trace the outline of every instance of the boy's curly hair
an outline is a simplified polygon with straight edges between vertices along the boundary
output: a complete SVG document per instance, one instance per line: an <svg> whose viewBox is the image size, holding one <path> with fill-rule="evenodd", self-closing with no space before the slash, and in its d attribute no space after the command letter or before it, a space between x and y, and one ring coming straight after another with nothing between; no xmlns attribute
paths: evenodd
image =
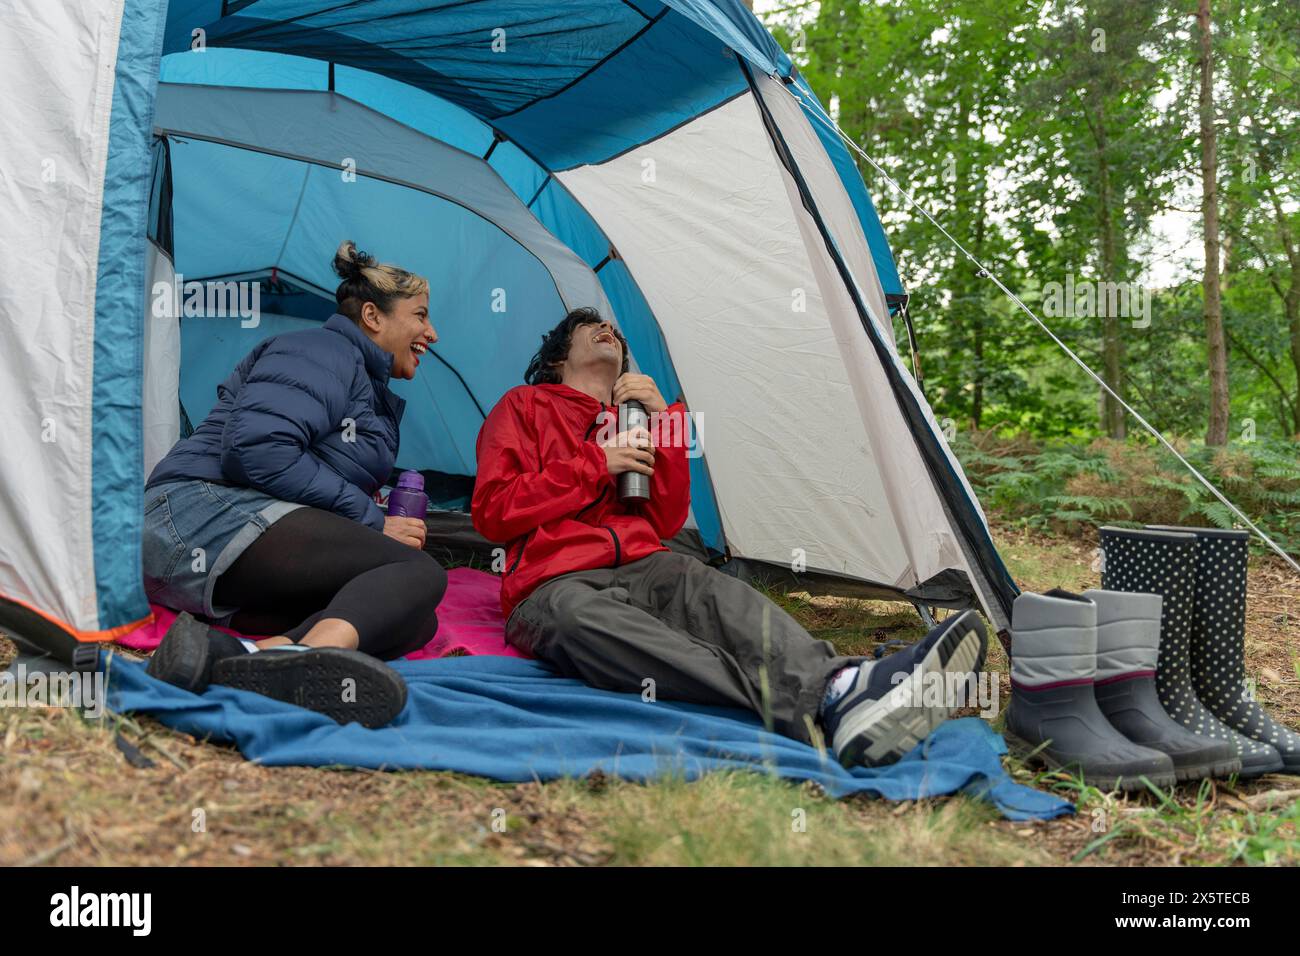
<svg viewBox="0 0 1300 956"><path fill-rule="evenodd" d="M531 385L560 383L560 374L556 366L567 358L571 345L573 331L579 326L593 324L604 321L597 309L584 307L571 311L558 325L543 336L541 346L530 362L524 376L525 383ZM613 333L621 346L623 355L621 371L625 373L629 370L629 352L626 340L618 329L614 328Z"/></svg>

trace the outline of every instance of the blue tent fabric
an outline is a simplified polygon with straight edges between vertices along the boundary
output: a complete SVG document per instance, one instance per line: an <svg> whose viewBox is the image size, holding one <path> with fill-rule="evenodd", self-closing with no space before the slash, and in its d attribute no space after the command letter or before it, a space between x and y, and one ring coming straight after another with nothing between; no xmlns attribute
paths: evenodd
<svg viewBox="0 0 1300 956"><path fill-rule="evenodd" d="M563 5L541 4L534 0L502 0L488 5L457 3L323 3L318 0L261 0L206 26L208 44L288 53L346 64L426 89L487 119L519 110L540 97L558 93L638 36L647 24L647 17L634 7L605 0L569 0Z"/></svg>
<svg viewBox="0 0 1300 956"><path fill-rule="evenodd" d="M92 541L99 621L111 624L140 620L149 612L137 564L121 560L121 540L139 540L143 500L139 471L143 421L138 404L132 404L133 387L137 393L142 369L146 230L152 184L152 136L153 82L158 70L165 0L128 0L124 3L109 122L108 152L104 172L102 214L99 223L97 276L94 288L93 405L91 490L94 501L124 502L125 507L101 508L92 511Z"/></svg>
<svg viewBox="0 0 1300 956"><path fill-rule="evenodd" d="M508 782L580 777L595 771L640 782L673 775L693 780L710 771L743 769L774 774L793 781L815 781L833 798L862 792L890 800L909 800L961 792L991 802L1008 820L1049 819L1074 811L1067 801L1013 782L999 765L1006 744L979 717L949 721L901 761L885 768L846 770L810 746L764 731L758 717L739 710L666 702L644 702L639 695L607 692L555 675L534 661L486 656L398 662L394 665L409 685L408 706L391 726L371 731L354 724L341 726L318 714L251 693L215 686L199 696L148 677L143 665L118 655L101 655L108 677L110 711L147 713L168 726L197 737L234 745L250 760L272 766L340 766L395 770L410 769L451 770Z"/></svg>
<svg viewBox="0 0 1300 956"><path fill-rule="evenodd" d="M557 95L538 100L519 113L493 120L493 125L526 149L553 172L604 161L656 138L733 98L748 87L735 56L726 55L723 45L703 39L696 26L678 15L655 20L633 43Z"/></svg>
<svg viewBox="0 0 1300 956"><path fill-rule="evenodd" d="M179 0L168 19L165 52L172 54L191 49L193 29L203 29L204 49L237 48L336 63L431 93L496 126L552 170L605 160L719 104L746 86L731 50L768 74L778 70L782 51L758 19L737 0L641 0L569 0L563 5L533 0L496 0L488 5L447 0L353 0L345 5L321 0L262 0L224 7L212 0ZM657 82L647 86L645 76L654 74Z"/></svg>

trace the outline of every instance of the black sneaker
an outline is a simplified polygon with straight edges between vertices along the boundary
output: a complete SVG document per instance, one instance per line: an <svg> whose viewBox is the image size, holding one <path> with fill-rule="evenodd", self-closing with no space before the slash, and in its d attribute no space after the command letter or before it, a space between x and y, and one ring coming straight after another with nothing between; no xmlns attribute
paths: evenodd
<svg viewBox="0 0 1300 956"><path fill-rule="evenodd" d="M237 638L202 623L186 612L181 612L170 626L149 660L145 670L150 676L195 693L202 693L211 682L212 667L217 660L223 657L248 654L247 650Z"/></svg>
<svg viewBox="0 0 1300 956"><path fill-rule="evenodd" d="M312 710L341 723L355 721L368 728L384 727L402 711L408 694L405 683L395 671L370 655L338 648L303 648L300 644L249 653L237 639L203 624L182 612L168 630L146 669L151 676L198 694L212 684L247 690Z"/></svg>
<svg viewBox="0 0 1300 956"><path fill-rule="evenodd" d="M825 711L823 722L838 760L845 767L856 765L876 766L896 762L936 729L963 702L951 700L945 691L936 704L933 693L926 693L927 674L960 674L962 684L982 667L987 647L987 634L975 611L966 611L943 622L918 643L870 665L863 664L852 687ZM945 689L953 681L943 678Z"/></svg>

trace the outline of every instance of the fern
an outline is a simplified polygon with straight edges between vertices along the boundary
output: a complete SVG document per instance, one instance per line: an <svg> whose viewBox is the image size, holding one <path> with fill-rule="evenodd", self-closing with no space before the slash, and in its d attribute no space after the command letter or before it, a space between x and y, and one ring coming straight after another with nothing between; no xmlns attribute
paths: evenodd
<svg viewBox="0 0 1300 956"><path fill-rule="evenodd" d="M1120 446L1104 440L1086 447L1067 440L1041 445L1022 437L1004 439L990 433L978 436L979 446L964 432L952 445L975 490L989 510L1006 520L1050 533L1077 533L1086 526L1104 522L1120 525L1173 522L1234 528L1236 515L1161 450L1133 442ZM1185 457L1288 552L1300 554L1300 447L1291 441L1269 440L1217 449L1195 442L1186 443Z"/></svg>
<svg viewBox="0 0 1300 956"><path fill-rule="evenodd" d="M1053 495L1044 499L1045 503L1060 506L1072 506L1090 517L1107 516L1121 511L1131 518L1134 511L1127 501L1119 498L1078 495Z"/></svg>
<svg viewBox="0 0 1300 956"><path fill-rule="evenodd" d="M1300 490L1286 490L1264 489L1259 492L1259 496L1266 501L1276 505L1300 505Z"/></svg>
<svg viewBox="0 0 1300 956"><path fill-rule="evenodd" d="M1173 491L1185 494L1194 487L1191 482L1172 479L1163 475L1149 475L1142 479L1143 483L1151 487Z"/></svg>
<svg viewBox="0 0 1300 956"><path fill-rule="evenodd" d="M1065 523L1085 523L1092 522L1096 517L1093 513L1086 511L1057 511L1050 514L1051 519Z"/></svg>
<svg viewBox="0 0 1300 956"><path fill-rule="evenodd" d="M1234 527L1236 519L1232 511L1218 501L1207 501L1193 507L1189 507L1182 517L1187 518L1195 516L1200 516L1206 519L1214 527L1222 529L1230 529Z"/></svg>

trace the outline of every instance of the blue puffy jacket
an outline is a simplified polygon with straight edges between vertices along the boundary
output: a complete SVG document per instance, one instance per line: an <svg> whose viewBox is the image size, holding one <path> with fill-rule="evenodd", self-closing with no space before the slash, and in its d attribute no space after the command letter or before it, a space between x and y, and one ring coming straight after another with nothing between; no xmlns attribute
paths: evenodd
<svg viewBox="0 0 1300 956"><path fill-rule="evenodd" d="M177 443L149 476L147 486L180 479L201 479L251 487L280 499L332 511L382 531L384 515L371 496L390 476L399 448L399 425L406 402L388 389L393 357L373 343L353 321L336 313L322 327L275 336L259 344L218 388L218 403L191 436Z"/></svg>

